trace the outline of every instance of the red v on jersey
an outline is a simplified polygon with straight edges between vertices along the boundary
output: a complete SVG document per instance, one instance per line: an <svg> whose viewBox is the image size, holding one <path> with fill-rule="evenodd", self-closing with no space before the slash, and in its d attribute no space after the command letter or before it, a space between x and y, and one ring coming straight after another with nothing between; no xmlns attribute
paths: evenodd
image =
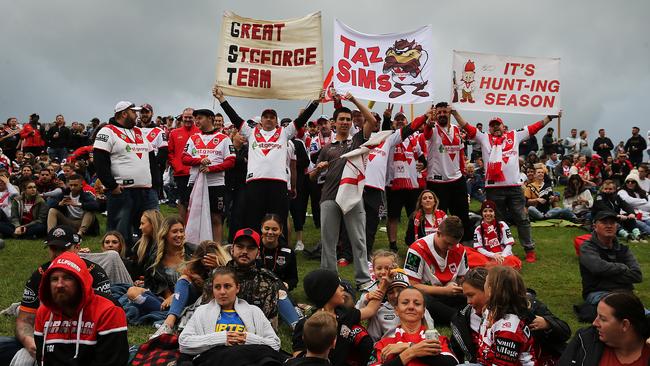
<svg viewBox="0 0 650 366"><path fill-rule="evenodd" d="M218 146L221 141L223 141L226 136L222 134L210 135L210 138L206 144L201 136L206 136L204 135L196 134L191 136L191 138L197 151L199 155L203 158L207 157L207 150L214 150Z"/></svg>
<svg viewBox="0 0 650 366"><path fill-rule="evenodd" d="M124 132L115 126L108 123L107 127L112 130L115 134L117 136L128 144L134 144L139 145L143 144L142 134L139 128L135 127L132 129L134 133L135 141ZM136 153L137 157L141 159L142 157L142 153ZM127 144L127 149L131 148Z"/></svg>
<svg viewBox="0 0 650 366"><path fill-rule="evenodd" d="M457 146L461 143L459 134L455 132L456 130L452 125L451 131L453 135L453 140L449 138L449 136L445 130L438 125L436 126L438 133L441 138L442 145L447 147L452 146ZM449 156L452 161L455 159L456 153L449 152Z"/></svg>
<svg viewBox="0 0 650 366"><path fill-rule="evenodd" d="M368 157L369 161L372 161L375 157L377 154L374 149L381 150L385 143L385 141L383 141L378 145L370 152Z"/></svg>
<svg viewBox="0 0 650 366"><path fill-rule="evenodd" d="M254 136L256 141L260 146L262 153L266 156L272 149L263 147L268 143L277 143L278 140L281 134L282 128L277 126L275 133L267 141L261 133L257 126L254 130Z"/></svg>
<svg viewBox="0 0 650 366"><path fill-rule="evenodd" d="M149 142L152 143L160 132L161 132L161 130L157 128L153 128L147 135L146 137Z"/></svg>

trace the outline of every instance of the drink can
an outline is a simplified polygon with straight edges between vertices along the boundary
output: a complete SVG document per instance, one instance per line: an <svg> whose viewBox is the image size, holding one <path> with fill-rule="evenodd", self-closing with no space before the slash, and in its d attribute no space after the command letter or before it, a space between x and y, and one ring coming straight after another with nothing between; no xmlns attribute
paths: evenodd
<svg viewBox="0 0 650 366"><path fill-rule="evenodd" d="M438 329L432 328L434 329L427 329L424 334L426 340L439 340L440 333L436 330Z"/></svg>

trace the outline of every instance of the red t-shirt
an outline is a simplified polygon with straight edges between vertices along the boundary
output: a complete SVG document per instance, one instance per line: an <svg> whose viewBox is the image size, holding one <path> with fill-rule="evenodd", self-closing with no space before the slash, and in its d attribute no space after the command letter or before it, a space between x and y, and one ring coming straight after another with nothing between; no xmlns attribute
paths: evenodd
<svg viewBox="0 0 650 366"><path fill-rule="evenodd" d="M610 347L606 346L599 362L599 366L647 366L650 359L650 346L647 344L645 344L641 356L637 360L631 363L621 363L616 356L614 350Z"/></svg>

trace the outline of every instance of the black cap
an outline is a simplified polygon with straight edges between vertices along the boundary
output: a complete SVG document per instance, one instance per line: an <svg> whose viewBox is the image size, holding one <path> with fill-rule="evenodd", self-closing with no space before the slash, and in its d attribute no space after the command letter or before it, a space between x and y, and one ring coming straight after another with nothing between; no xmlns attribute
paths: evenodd
<svg viewBox="0 0 650 366"><path fill-rule="evenodd" d="M277 112L273 109L264 109L266 110L262 111L261 116L270 115L272 115L276 117L277 119Z"/></svg>
<svg viewBox="0 0 650 366"><path fill-rule="evenodd" d="M215 115L213 111L209 109L197 109L193 111L193 115L194 117L199 116L214 117Z"/></svg>
<svg viewBox="0 0 650 366"><path fill-rule="evenodd" d="M281 120L280 125L284 127L288 126L292 121L290 118L284 118L282 119Z"/></svg>
<svg viewBox="0 0 650 366"><path fill-rule="evenodd" d="M598 212L597 212L595 216L594 217L594 221L598 221L603 220L608 218L612 218L616 219L618 216L615 212L608 210L603 210Z"/></svg>
<svg viewBox="0 0 650 366"><path fill-rule="evenodd" d="M81 238L77 234L70 226L64 225L60 225L55 227L48 232L47 240L45 242L46 245L63 249L66 249L78 244L81 242Z"/></svg>

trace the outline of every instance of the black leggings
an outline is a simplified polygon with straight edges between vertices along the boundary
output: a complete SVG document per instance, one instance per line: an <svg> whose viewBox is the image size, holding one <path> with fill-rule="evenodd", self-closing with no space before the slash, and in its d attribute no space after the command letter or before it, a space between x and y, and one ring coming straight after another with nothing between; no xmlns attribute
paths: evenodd
<svg viewBox="0 0 650 366"><path fill-rule="evenodd" d="M244 214L244 222L247 227L259 231L262 218L268 213L273 213L279 215L282 220L284 228L286 228L289 204L288 197L287 183L283 181L261 179L248 182L246 186Z"/></svg>

